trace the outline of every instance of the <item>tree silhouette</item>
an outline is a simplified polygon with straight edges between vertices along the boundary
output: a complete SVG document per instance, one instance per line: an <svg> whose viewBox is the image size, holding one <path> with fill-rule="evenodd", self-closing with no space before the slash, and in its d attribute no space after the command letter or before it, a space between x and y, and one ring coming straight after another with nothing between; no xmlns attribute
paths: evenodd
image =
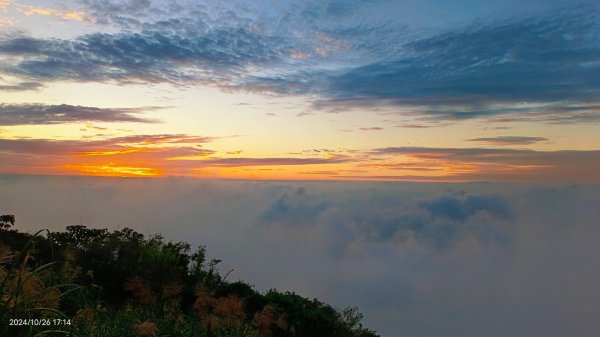
<svg viewBox="0 0 600 337"><path fill-rule="evenodd" d="M14 227L15 220L15 216L13 215L1 215L0 218L0 229L7 230L9 230L13 225Z"/></svg>

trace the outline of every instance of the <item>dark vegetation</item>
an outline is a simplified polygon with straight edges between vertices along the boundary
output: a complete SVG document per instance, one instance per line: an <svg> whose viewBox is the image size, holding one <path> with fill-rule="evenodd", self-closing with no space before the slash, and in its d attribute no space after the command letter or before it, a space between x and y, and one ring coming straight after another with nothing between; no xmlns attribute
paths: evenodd
<svg viewBox="0 0 600 337"><path fill-rule="evenodd" d="M316 299L310 300L294 293L270 290L262 294L243 281L230 282L217 270L218 260L207 261L205 247L192 251L189 244L182 242L166 242L159 234L146 238L130 228L112 231L88 228L84 226L68 226L65 232L41 231L35 234L22 233L14 229L14 215L0 215L0 336L101 336L105 337L144 336L242 336L353 337L377 337L374 331L364 328L360 323L362 316L354 306L340 311ZM44 319L51 325L9 325L10 319Z"/></svg>

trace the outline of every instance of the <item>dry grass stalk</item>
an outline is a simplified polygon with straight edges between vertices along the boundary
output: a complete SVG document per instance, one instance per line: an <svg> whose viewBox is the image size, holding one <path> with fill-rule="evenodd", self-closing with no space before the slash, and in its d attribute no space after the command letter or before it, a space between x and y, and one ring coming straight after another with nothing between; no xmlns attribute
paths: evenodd
<svg viewBox="0 0 600 337"><path fill-rule="evenodd" d="M180 283L176 282L171 282L163 286L162 290L162 294L163 298L167 298L176 297L180 295L183 291L183 287Z"/></svg>
<svg viewBox="0 0 600 337"><path fill-rule="evenodd" d="M200 316L209 312L212 307L214 306L215 300L212 295L203 285L199 285L196 289L196 298L195 302L193 306L194 309Z"/></svg>
<svg viewBox="0 0 600 337"><path fill-rule="evenodd" d="M148 321L145 321L140 323L135 326L135 330L136 336L141 337L156 337L158 333L158 328L156 324Z"/></svg>
<svg viewBox="0 0 600 337"><path fill-rule="evenodd" d="M77 250L73 248L66 248L63 253L63 258L64 258L66 262L68 262L72 263L76 261L77 255Z"/></svg>
<svg viewBox="0 0 600 337"><path fill-rule="evenodd" d="M281 314L283 315L280 315L275 323L275 326L284 331L288 331L287 330L289 326L287 320L287 318L285 314Z"/></svg>
<svg viewBox="0 0 600 337"><path fill-rule="evenodd" d="M0 280L3 284L2 295L0 299L5 305L7 309L15 314L34 309L40 312L43 317L50 317L55 315L54 310L59 310L61 293L57 287L46 287L43 281L37 273L33 273L27 269L27 262L31 259L30 252L27 253L21 265L17 271L10 272L3 266L9 263L14 259L15 254L6 247L0 247Z"/></svg>
<svg viewBox="0 0 600 337"><path fill-rule="evenodd" d="M129 279L125 282L124 289L131 292L142 304L149 305L155 305L158 299L156 294L152 290L149 285L146 281L139 277L136 277Z"/></svg>
<svg viewBox="0 0 600 337"><path fill-rule="evenodd" d="M271 327L276 323L274 311L271 306L267 305L259 312L254 316L253 320L257 328L260 337L270 337L272 334Z"/></svg>
<svg viewBox="0 0 600 337"><path fill-rule="evenodd" d="M75 324L79 324L87 326L91 325L94 322L95 318L95 313L94 309L90 307L86 307L86 308L79 309L75 315L74 314L73 320Z"/></svg>
<svg viewBox="0 0 600 337"><path fill-rule="evenodd" d="M229 297L219 298L216 302L213 311L215 315L216 315L220 318L219 321L224 327L237 328L241 326L242 320L244 317L244 313L242 301L236 296L227 296Z"/></svg>
<svg viewBox="0 0 600 337"><path fill-rule="evenodd" d="M4 246L0 246L0 270L6 270L3 265L6 265L11 263L12 262L15 255L14 254L8 247Z"/></svg>

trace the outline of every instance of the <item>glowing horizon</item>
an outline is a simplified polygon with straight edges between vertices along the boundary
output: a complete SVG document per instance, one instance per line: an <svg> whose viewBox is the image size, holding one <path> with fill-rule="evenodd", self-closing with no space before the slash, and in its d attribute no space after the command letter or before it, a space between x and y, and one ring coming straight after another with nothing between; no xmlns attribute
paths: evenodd
<svg viewBox="0 0 600 337"><path fill-rule="evenodd" d="M522 11L510 10L499 1L477 9L460 5L444 17L435 14L443 3L422 4L309 2L302 4L284 3L271 7L251 2L206 6L156 1L141 5L74 1L62 6L9 0L0 2L0 94L0 173L142 177L180 176L206 178L284 180L445 181L450 182L483 181L600 181L600 138L597 131L600 118L599 50L597 46L599 7L591 2L554 5L535 2Z"/></svg>

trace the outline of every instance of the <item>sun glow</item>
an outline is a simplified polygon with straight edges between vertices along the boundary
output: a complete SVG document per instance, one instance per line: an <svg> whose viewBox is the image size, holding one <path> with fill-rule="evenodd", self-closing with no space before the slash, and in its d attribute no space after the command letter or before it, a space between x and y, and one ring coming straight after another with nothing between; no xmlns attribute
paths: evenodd
<svg viewBox="0 0 600 337"><path fill-rule="evenodd" d="M117 150L115 151L97 151L79 152L75 154L78 156L86 157L89 156L104 156L113 155L124 154L135 153L139 152L146 151L146 149L141 148L139 149Z"/></svg>
<svg viewBox="0 0 600 337"><path fill-rule="evenodd" d="M70 171L85 175L100 176L129 177L158 177L163 175L163 171L161 168L149 167L140 167L122 166L110 163L112 164L100 165L64 165L61 167Z"/></svg>

